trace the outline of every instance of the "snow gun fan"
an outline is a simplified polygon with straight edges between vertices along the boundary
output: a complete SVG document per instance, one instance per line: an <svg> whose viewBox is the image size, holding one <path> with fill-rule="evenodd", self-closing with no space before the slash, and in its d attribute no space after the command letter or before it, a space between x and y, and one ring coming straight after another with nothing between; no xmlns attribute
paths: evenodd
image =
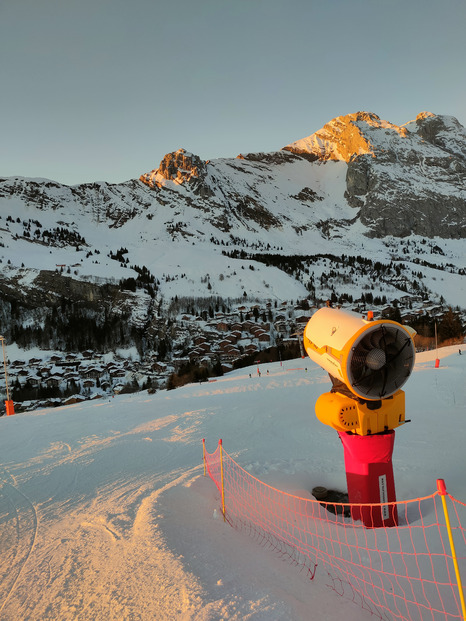
<svg viewBox="0 0 466 621"><path fill-rule="evenodd" d="M411 337L402 326L390 325L383 323L371 331L366 331L358 343L353 346L351 359L348 368L348 378L352 392L366 399L382 399L387 398L397 392L406 381L411 373L414 360L414 349Z"/></svg>
<svg viewBox="0 0 466 621"><path fill-rule="evenodd" d="M331 392L320 396L316 404L316 416L324 423L340 431L349 431L361 435L375 434L393 429L405 422L404 392L400 389L410 376L414 364L415 354L413 339L414 331L394 321L366 319L355 313L331 308L324 308L317 311L309 321L303 335L304 346L309 357L327 371L331 377L333 386Z"/></svg>

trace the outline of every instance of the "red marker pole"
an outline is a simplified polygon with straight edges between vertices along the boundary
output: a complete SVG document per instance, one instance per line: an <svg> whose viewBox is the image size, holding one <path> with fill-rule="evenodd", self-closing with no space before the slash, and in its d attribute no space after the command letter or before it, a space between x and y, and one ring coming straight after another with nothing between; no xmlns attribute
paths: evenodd
<svg viewBox="0 0 466 621"><path fill-rule="evenodd" d="M0 339L2 343L4 366L5 379L7 400L5 401L6 411L6 416L15 415L14 408L14 402L10 398L8 383L7 363L6 354L5 341L3 336L0 336Z"/></svg>

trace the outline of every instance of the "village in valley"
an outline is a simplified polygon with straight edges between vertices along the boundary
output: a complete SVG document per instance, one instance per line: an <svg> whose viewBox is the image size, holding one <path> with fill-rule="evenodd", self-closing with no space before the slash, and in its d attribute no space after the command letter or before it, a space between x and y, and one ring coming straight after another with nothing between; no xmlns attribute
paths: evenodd
<svg viewBox="0 0 466 621"><path fill-rule="evenodd" d="M111 398L115 394L137 392L144 389L152 393L160 389L171 389L193 381L202 382L223 374L233 369L258 363L258 373L261 364L264 371L268 362L303 357L302 334L307 323L317 307L305 299L294 303L274 301L252 304L242 303L227 311L196 314L180 313L170 321L170 343L167 351L147 351L142 357L136 348L103 353L89 349L79 353L49 352L33 349L29 357L26 349L17 357L9 353L6 368L11 393L16 412L76 403L86 400ZM421 318L442 318L447 308L418 300L407 294L395 302L395 306L373 307L376 318L394 318L408 325L419 322ZM420 336L417 345L418 349L433 348L433 339ZM350 309L364 314L370 308L364 304L353 304ZM159 318L160 323L166 325L166 319Z"/></svg>

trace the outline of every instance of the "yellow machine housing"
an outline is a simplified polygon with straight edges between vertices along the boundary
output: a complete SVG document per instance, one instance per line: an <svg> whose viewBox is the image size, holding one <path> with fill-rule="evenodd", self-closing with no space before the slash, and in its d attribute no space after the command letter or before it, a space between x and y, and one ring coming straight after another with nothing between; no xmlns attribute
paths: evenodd
<svg viewBox="0 0 466 621"><path fill-rule="evenodd" d="M332 427L338 431L351 432L361 435L371 435L391 430L405 423L405 392L400 390L391 397L383 400L379 408L371 409L365 404L337 392L327 393L322 394L316 401L315 409L317 418L323 423Z"/></svg>
<svg viewBox="0 0 466 621"><path fill-rule="evenodd" d="M356 398L371 401L386 399L396 394L407 380L413 369L415 357L414 337L415 331L394 321L363 319L360 314L333 308L322 308L315 312L304 329L303 343L308 356L328 372L331 376L344 383Z"/></svg>

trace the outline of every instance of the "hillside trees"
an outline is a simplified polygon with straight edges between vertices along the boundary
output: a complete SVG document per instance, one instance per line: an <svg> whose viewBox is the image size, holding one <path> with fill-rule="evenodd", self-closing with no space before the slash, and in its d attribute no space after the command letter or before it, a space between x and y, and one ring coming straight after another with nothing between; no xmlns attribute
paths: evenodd
<svg viewBox="0 0 466 621"><path fill-rule="evenodd" d="M16 300L2 300L0 304L0 330L2 334L22 348L27 349L37 346L42 349L55 349L61 351L77 352L87 349L96 349L102 351L108 351L118 347L140 346L141 336L130 320L130 312L113 312L111 299L99 304L88 302L72 302L64 297L57 303L39 308L31 308L27 303Z"/></svg>
<svg viewBox="0 0 466 621"><path fill-rule="evenodd" d="M446 313L442 317L438 325L438 337L441 342L458 339L462 337L464 333L464 329L458 313L455 313L451 307L449 307Z"/></svg>

